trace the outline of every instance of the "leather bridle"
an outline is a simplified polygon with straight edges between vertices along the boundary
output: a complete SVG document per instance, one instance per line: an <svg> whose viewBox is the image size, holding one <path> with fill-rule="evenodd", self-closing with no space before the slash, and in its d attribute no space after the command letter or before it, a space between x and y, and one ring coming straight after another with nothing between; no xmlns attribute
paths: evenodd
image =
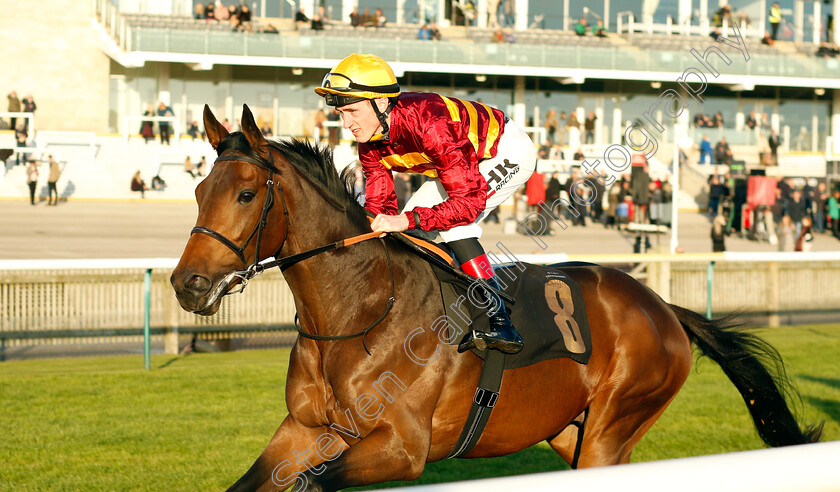
<svg viewBox="0 0 840 492"><path fill-rule="evenodd" d="M259 263L262 234L267 222L267 217L274 204L274 188L275 184L280 195L286 224L283 239L275 255L276 256L282 248L288 236L290 222L289 215L282 186L274 180L275 173L279 173L273 162L273 154L270 162L264 159L259 159L248 156L227 154L220 156L215 160L214 165L220 162L231 161L238 161L250 163L268 171L270 175L266 181L266 194L259 220L242 246L238 246L231 240L220 233L204 226L194 226L190 234L199 233L205 234L217 240L233 251L242 262L245 270L235 271L227 281L231 282L235 277L240 279L239 289L226 292L225 295L242 292L250 279L261 273L266 267ZM253 263L249 267L245 255L245 250L256 235L256 249Z"/></svg>
<svg viewBox="0 0 840 492"><path fill-rule="evenodd" d="M204 226L194 226L190 234L199 233L207 235L217 240L233 251L247 269L228 274L224 280L228 285L235 279L240 279L239 289L227 291L224 295L228 295L242 292L249 281L267 269L278 267L283 271L298 262L325 252L348 246L371 239L378 238L384 247L389 269L391 285L391 292L383 313L373 322L361 331L344 335L321 335L305 332L300 327L297 314L295 316L295 325L299 335L310 339L327 341L344 340L362 336L365 350L370 354L364 337L388 315L395 301L395 280L393 266L387 244L381 238L382 232L372 232L352 237L296 254L266 262L259 262L262 234L267 222L267 217L274 204L274 186L280 194L286 226L283 239L274 255L275 259L282 249L288 237L290 226L289 214L282 185L274 180L275 173L281 172L275 167L273 154L270 153L271 161L265 159L242 155L229 154L220 156L215 160L214 165L220 162L231 161L247 162L270 172L266 184L266 195L259 220L242 246L238 246L233 241L216 231ZM256 249L253 263L249 267L245 255L245 250L256 235Z"/></svg>

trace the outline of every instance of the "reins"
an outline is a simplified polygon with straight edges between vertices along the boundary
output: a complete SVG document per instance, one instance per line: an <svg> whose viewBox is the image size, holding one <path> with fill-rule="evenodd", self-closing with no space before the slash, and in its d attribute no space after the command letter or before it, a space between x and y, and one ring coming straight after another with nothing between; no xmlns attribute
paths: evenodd
<svg viewBox="0 0 840 492"><path fill-rule="evenodd" d="M262 234L267 222L267 217L274 204L273 189L275 185L280 195L286 224L283 240L273 256L277 256L286 242L290 227L289 214L282 185L274 180L274 174L279 172L273 161L273 154L271 154L271 162L242 155L224 155L217 158L214 163L229 161L241 161L256 165L270 173L266 183L266 195L259 221L242 246L238 246L225 236L207 227L195 226L190 232L205 234L219 241L233 251L246 267L246 269L234 271L225 278L229 282L237 278L241 280L238 289L228 291L224 295L242 293L249 281L267 269L278 267L283 271L297 263L320 254L357 244L378 237L385 250L391 282L391 292L384 311L377 319L361 331L344 335L318 335L303 331L299 322L299 315L295 313L295 328L301 336L315 340L327 341L344 340L361 336L366 352L371 355L366 343L366 335L388 315L395 301L395 279L391 256L386 243L382 238L383 233L375 231L358 235L285 257L264 262L259 262ZM256 234L256 248L254 262L248 267L244 251Z"/></svg>

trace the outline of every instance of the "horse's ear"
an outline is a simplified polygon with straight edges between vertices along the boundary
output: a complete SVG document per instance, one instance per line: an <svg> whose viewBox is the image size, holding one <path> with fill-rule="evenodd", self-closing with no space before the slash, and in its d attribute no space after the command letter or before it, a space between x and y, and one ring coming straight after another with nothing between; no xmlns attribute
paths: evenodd
<svg viewBox="0 0 840 492"><path fill-rule="evenodd" d="M268 143L260 131L250 110L247 105L243 105L243 111L241 121L241 130L248 142L254 152L264 159L270 159L270 152Z"/></svg>
<svg viewBox="0 0 840 492"><path fill-rule="evenodd" d="M212 112L209 106L206 103L203 115L204 118L205 132L210 143L214 149L218 149L219 144L229 133L225 127L220 124Z"/></svg>

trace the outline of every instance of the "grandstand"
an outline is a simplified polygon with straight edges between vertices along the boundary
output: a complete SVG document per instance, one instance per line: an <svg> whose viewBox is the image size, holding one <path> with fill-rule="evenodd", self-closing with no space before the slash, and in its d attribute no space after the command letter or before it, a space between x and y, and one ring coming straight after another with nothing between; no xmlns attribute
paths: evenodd
<svg viewBox="0 0 840 492"><path fill-rule="evenodd" d="M164 101L173 108L179 132L185 134L188 122L199 121L205 103L220 117L235 123L244 102L250 106L260 124L270 127L276 136L314 137L314 116L324 102L312 92L327 68L351 51L376 53L391 62L405 90L441 92L494 105L531 130L537 146L544 140L543 120L548 109L577 113L580 122L590 110L598 117L592 145L568 144L577 134L570 130L564 150L546 168L566 169L575 163L568 158L580 148L588 158L599 158L610 144L621 143L630 123L644 125L658 141L657 159L667 165L672 161L674 136L678 132L690 165L698 160L694 148L705 134L713 143L726 137L737 161L759 168L758 142L775 129L782 138L780 165L765 169L770 174L836 177L839 148L833 144L840 132L840 60L813 56L821 41L836 41L815 20L827 13L839 14L837 2L822 12L820 2L791 1L786 12L791 33L772 46L761 44L759 34L766 28L764 1L734 6L753 16L751 25L732 26L724 19L722 33L729 43L715 41L707 35L715 29L707 0L700 2L699 12L682 0L673 11L647 0L605 3L582 10L567 1L562 5L531 0L517 0L513 44L492 43L495 28L487 25L487 1L477 1L474 25L462 25L463 2L439 2L432 14L444 35L441 41L417 40L418 14L428 3L407 4L403 0L381 5L392 22L383 28L353 27L346 21L353 2L326 2L333 18L322 31L295 25L291 5L273 6L254 1L250 29L234 31L229 23L193 18L193 1L122 1L92 0L76 7L70 20L51 2L40 0L14 6L2 21L0 52L21 64L4 79L2 90L34 94L39 105L36 130L94 132L96 150L91 159L83 140L48 144L39 151L60 153L67 182L74 182L67 196L130 197L128 178L139 168L147 181L159 171L169 189L149 197L191 198L192 180L180 167L187 154L194 160L211 152L208 146L182 136L171 148L137 138L138 120L146 105ZM588 15L591 22L600 17L609 31L605 38L574 35L575 19ZM8 165L0 186L1 196L23 196L22 170ZM691 83L704 89L692 99L678 83L686 69L702 69L707 85L694 78ZM683 95L687 108L675 117L657 101L670 90ZM725 124L714 128L698 128L691 123L698 112L710 115L720 112ZM746 123L750 112L767 116L767 127L750 129ZM14 148L13 135L2 126L7 120L0 122L0 148ZM311 1L294 4L311 13L315 4ZM338 152L346 161L353 150L344 145ZM271 24L279 32L262 32ZM660 132L653 130L654 121L663 126ZM717 48L726 58L708 52ZM133 135L126 144L120 134ZM24 41L27 56L19 56Z"/></svg>

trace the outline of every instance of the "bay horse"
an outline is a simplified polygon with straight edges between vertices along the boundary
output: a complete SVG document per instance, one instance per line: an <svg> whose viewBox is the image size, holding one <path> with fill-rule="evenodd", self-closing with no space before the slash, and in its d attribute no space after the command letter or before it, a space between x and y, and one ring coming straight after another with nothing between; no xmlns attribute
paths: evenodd
<svg viewBox="0 0 840 492"><path fill-rule="evenodd" d="M301 141L267 141L260 132L248 107L244 106L240 131L229 134L206 106L204 120L207 137L219 156L210 174L197 186L198 218L171 280L182 309L204 315L215 314L224 295L240 287L261 269L257 262L272 257L294 258L282 270L294 298L302 333L291 350L285 395L289 413L254 464L229 490L239 491L296 489L331 490L420 477L426 463L445 459L455 445L470 409L481 369L481 359L470 353L459 354L430 328L445 313L438 283L430 264L388 236L337 249L320 247L371 232L369 219L334 168L330 151ZM591 331L592 356L586 365L562 357L504 372L500 396L482 436L465 458L495 457L516 452L544 440L572 467L590 467L628 463L635 446L668 406L686 380L692 363L692 343L720 365L745 400L761 439L771 447L818 441L820 427L801 427L784 399L790 387L777 352L762 340L726 322L711 319L667 303L640 282L616 269L590 265L563 268L581 286ZM421 364L407 356L406 339L412 331L410 351L434 362Z"/></svg>

